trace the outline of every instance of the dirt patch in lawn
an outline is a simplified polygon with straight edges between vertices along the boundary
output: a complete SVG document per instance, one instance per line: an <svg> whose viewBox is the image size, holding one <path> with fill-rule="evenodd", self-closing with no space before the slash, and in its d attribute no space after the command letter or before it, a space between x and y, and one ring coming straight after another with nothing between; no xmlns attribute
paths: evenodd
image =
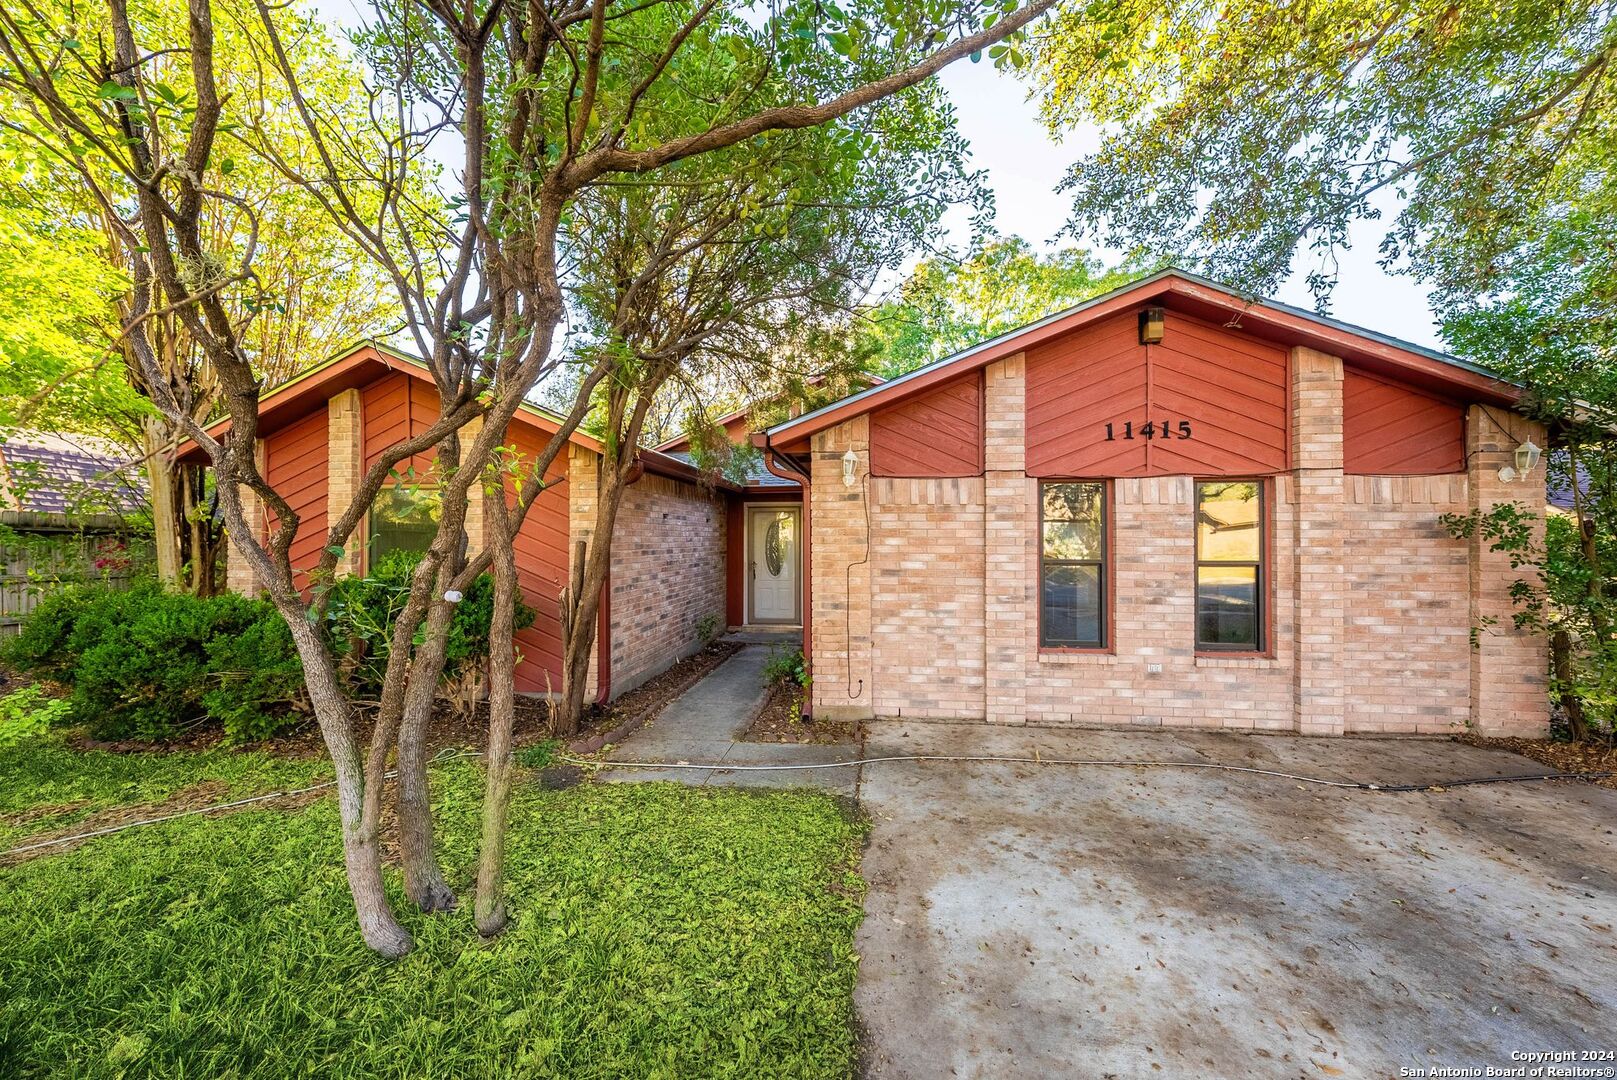
<svg viewBox="0 0 1617 1080"><path fill-rule="evenodd" d="M94 837L90 835L157 818L200 811L229 802L229 785L222 781L206 781L181 789L165 800L118 806L94 813L59 829L31 835L18 841L17 847L23 849L0 852L0 866L15 865L39 857L59 854L72 850ZM218 811L224 813L242 809L296 809L309 805L324 795L328 787L317 790L277 796ZM54 813L66 813L83 806L79 803L34 808L5 820L12 824L23 824L28 816L36 820Z"/></svg>
<svg viewBox="0 0 1617 1080"><path fill-rule="evenodd" d="M804 719L801 715L803 687L784 684L775 686L764 706L743 737L743 741L774 743L826 745L844 745L858 743L863 735L858 721L829 721L812 718Z"/></svg>
<svg viewBox="0 0 1617 1080"><path fill-rule="evenodd" d="M1456 735L1456 741L1484 748L1504 750L1534 759L1560 771L1572 773L1607 772L1613 774L1589 781L1604 787L1617 789L1617 746L1519 738L1491 738L1470 734Z"/></svg>

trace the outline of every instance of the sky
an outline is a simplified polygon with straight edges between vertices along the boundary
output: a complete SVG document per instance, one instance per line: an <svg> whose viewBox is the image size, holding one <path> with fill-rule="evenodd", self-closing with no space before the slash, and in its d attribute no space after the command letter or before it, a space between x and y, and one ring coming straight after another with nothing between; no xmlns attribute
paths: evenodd
<svg viewBox="0 0 1617 1080"><path fill-rule="evenodd" d="M1061 145L1054 143L1038 120L1036 104L1025 99L1026 87L985 60L977 65L962 60L939 75L956 108L960 131L970 142L975 163L985 170L996 195L996 230L1005 235L1019 235L1036 246L1049 246L1068 220L1068 199L1056 190L1069 164L1097 145L1094 129L1068 134ZM1383 205L1383 220L1358 222L1352 230L1353 248L1341 254L1339 280L1331 299L1331 317L1430 347L1442 348L1428 303L1428 290L1409 277L1389 274L1378 263L1378 244L1397 207L1390 203ZM1306 252L1293 277L1274 299L1311 310L1316 306L1306 284ZM970 237L958 227L950 240L961 244ZM1114 262L1119 253L1100 250L1102 257Z"/></svg>

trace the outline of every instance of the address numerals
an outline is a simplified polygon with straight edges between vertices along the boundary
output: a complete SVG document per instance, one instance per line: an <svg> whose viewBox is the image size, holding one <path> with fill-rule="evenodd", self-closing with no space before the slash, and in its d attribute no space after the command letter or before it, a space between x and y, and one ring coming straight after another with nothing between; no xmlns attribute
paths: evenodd
<svg viewBox="0 0 1617 1080"><path fill-rule="evenodd" d="M1193 429L1192 422L1186 418L1175 421L1165 420L1159 422L1150 420L1137 427L1133 421L1123 422L1120 427L1111 422L1105 425L1105 441L1132 440L1138 437L1148 440L1157 439L1193 439Z"/></svg>

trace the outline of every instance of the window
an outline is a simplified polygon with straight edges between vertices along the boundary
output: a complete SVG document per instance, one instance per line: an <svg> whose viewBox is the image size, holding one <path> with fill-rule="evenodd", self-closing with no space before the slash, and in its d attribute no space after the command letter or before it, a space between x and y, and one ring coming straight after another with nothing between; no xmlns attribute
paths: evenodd
<svg viewBox="0 0 1617 1080"><path fill-rule="evenodd" d="M436 534L440 507L439 493L435 489L404 485L394 485L383 489L370 510L368 530L368 567L375 567L389 555L399 551L425 552Z"/></svg>
<svg viewBox="0 0 1617 1080"><path fill-rule="evenodd" d="M1041 493L1040 645L1053 648L1101 648L1105 646L1105 578L1106 532L1104 485L1098 482L1044 483Z"/></svg>
<svg viewBox="0 0 1617 1080"><path fill-rule="evenodd" d="M1262 484L1256 480L1201 482L1196 485L1196 648L1201 650L1256 651L1263 649L1263 595L1264 521Z"/></svg>

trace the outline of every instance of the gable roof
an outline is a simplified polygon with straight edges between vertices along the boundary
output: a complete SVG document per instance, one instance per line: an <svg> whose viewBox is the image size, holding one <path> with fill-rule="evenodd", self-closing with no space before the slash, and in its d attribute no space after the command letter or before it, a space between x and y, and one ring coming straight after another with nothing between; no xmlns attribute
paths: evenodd
<svg viewBox="0 0 1617 1080"><path fill-rule="evenodd" d="M733 423L746 418L761 405L777 399L782 395L777 394L754 402L719 417L712 422L717 427L728 427ZM681 434L657 445L656 449L663 452L684 450L689 447L691 441L689 437ZM881 385L885 382L885 378L872 372L863 371L854 376L868 388ZM825 382L828 376L822 373L808 378L805 382L810 386L818 386Z"/></svg>
<svg viewBox="0 0 1617 1080"><path fill-rule="evenodd" d="M1437 391L1509 407L1519 402L1522 389L1480 366L1448 354L1272 300L1247 297L1223 284L1172 266L971 347L822 408L784 422L754 436L754 444L792 453L807 450L809 436L853 417L898 402L988 364L1146 302L1156 302L1170 310L1213 321L1237 324L1242 331L1283 344L1316 348L1371 371L1387 374Z"/></svg>
<svg viewBox="0 0 1617 1080"><path fill-rule="evenodd" d="M368 338L312 367L262 395L259 402L259 437L266 437L324 407L328 399L341 391L365 386L389 372L400 372L430 385L432 376L424 361ZM649 471L681 480L707 482L722 488L735 488L730 482L706 473L687 462L655 450L643 449L639 453L641 462ZM512 421L527 424L550 436L559 431L565 418L534 403L523 400ZM188 440L180 445L177 452L178 460L196 464L207 464L207 455L197 443ZM599 454L604 446L590 435L574 430L568 440ZM231 418L225 417L208 424L206 430L216 438L231 429Z"/></svg>

